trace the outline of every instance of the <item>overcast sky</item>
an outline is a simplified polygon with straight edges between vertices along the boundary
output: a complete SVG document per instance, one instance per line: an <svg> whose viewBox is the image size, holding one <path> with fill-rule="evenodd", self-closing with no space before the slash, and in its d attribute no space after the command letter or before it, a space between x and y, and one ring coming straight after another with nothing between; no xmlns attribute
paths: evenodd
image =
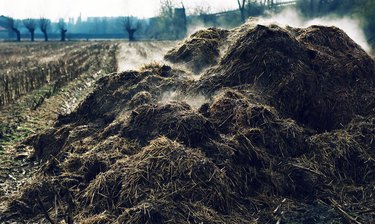
<svg viewBox="0 0 375 224"><path fill-rule="evenodd" d="M30 17L34 18L45 17L50 18L55 20L59 18L78 17L81 12L83 17L94 16L124 16L131 15L145 18L154 16L158 14L160 10L160 0L0 0L0 15L5 15L17 18L26 18ZM180 6L182 1L184 5L189 11L199 6L206 9L209 8L212 12L221 11L229 9L233 9L237 7L237 0L175 0L175 5Z"/></svg>

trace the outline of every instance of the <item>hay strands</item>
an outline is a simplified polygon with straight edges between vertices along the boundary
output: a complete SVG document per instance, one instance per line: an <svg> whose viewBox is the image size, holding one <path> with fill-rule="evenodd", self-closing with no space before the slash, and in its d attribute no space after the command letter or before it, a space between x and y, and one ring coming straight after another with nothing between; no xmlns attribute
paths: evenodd
<svg viewBox="0 0 375 224"><path fill-rule="evenodd" d="M290 163L291 166L301 169L305 170L318 175L322 176L326 178L327 176L321 172L316 170L314 170L312 169L298 164Z"/></svg>
<svg viewBox="0 0 375 224"><path fill-rule="evenodd" d="M38 194L37 197L37 199L36 197L38 203L41 208L43 213L44 213L45 218L52 224L55 224L56 222L52 220L48 212L44 206L43 203L40 198Z"/></svg>
<svg viewBox="0 0 375 224"><path fill-rule="evenodd" d="M344 218L347 223L352 224L365 224L357 220L358 219L358 215L357 217L353 217L353 215L348 213L348 212L344 210L342 206L335 200L331 198L328 199L331 204L336 211ZM326 204L326 203L320 200L322 203Z"/></svg>

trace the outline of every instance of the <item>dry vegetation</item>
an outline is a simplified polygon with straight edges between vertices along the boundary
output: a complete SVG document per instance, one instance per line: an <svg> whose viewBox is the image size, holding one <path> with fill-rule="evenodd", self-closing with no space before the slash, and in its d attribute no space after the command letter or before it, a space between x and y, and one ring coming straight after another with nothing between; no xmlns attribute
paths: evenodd
<svg viewBox="0 0 375 224"><path fill-rule="evenodd" d="M16 143L39 131L44 130L52 126L59 114L70 113L91 89L95 81L107 73L116 71L116 57L117 43L96 43L74 42L66 43L52 42L50 43L2 43L0 48L2 60L0 75L2 81L0 85L3 90L1 94L2 98L0 109L0 175L1 195L9 193L24 181L18 179L31 175L30 164L25 161L29 151L25 148L14 147Z"/></svg>
<svg viewBox="0 0 375 224"><path fill-rule="evenodd" d="M314 26L306 29L281 28L277 26L261 26L248 23L221 36L212 35L213 30L201 31L179 45L182 54L194 52L188 62L208 59L212 51L195 50L216 38L218 53L214 60L199 65L199 70L203 72L201 79L194 80L191 73L173 67L154 63L144 66L138 71L128 71L101 78L92 93L71 113L60 117L52 128L29 138L20 147L33 147L32 159L44 163L38 173L14 194L3 198L7 208L1 212L1 221L6 222L25 220L29 222L102 223L333 223L372 223L375 219L375 162L374 119L375 61L338 28ZM165 94L173 92L186 96L204 95L206 99L197 110L183 100L164 102ZM169 60L178 62L181 54L171 52L167 56ZM191 41L198 37L199 41Z"/></svg>
<svg viewBox="0 0 375 224"><path fill-rule="evenodd" d="M196 32L192 35L186 40L171 50L165 55L165 59L174 63L179 63L184 64L186 68L191 70L195 73L198 73L209 66L216 64L220 55L220 46L222 46L229 32L225 30L214 28L209 28L209 29Z"/></svg>
<svg viewBox="0 0 375 224"><path fill-rule="evenodd" d="M56 85L57 88L71 81L94 66L100 64L107 51L111 48L110 44L90 43L80 42L82 43L71 43L67 44L59 43L14 44L10 43L3 43L0 49L0 69L0 79L2 80L0 84L0 107L12 103L22 96L45 85ZM109 70L104 67L98 69Z"/></svg>

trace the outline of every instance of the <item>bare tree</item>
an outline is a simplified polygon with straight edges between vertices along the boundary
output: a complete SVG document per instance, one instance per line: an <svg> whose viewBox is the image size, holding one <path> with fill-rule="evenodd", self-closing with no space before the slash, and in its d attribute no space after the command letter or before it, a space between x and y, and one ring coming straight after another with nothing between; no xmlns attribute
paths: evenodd
<svg viewBox="0 0 375 224"><path fill-rule="evenodd" d="M44 36L44 40L47 41L48 41L48 35L47 31L50 26L51 22L49 19L44 18L40 18L39 21L39 27L42 32Z"/></svg>
<svg viewBox="0 0 375 224"><path fill-rule="evenodd" d="M8 19L7 17L7 23L8 29L9 29L16 33L17 42L20 42L21 41L21 37L20 32L18 28L18 24L14 19L9 17Z"/></svg>
<svg viewBox="0 0 375 224"><path fill-rule="evenodd" d="M273 4L273 0L237 0L238 5L240 13L241 13L241 18L242 22L245 22L247 17L249 17L252 9L252 6L257 5L265 6L267 4Z"/></svg>
<svg viewBox="0 0 375 224"><path fill-rule="evenodd" d="M173 38L171 37L175 38L176 34L176 23L174 11L176 5L173 4L172 0L160 0L160 17L159 15L160 21L159 28L159 32L162 37Z"/></svg>
<svg viewBox="0 0 375 224"><path fill-rule="evenodd" d="M58 24L59 30L60 28L61 41L66 41L66 35L67 29L66 24L63 19L60 19L59 23Z"/></svg>
<svg viewBox="0 0 375 224"><path fill-rule="evenodd" d="M237 0L239 8L241 14L241 18L242 22L245 22L246 17L245 12L245 8L246 0Z"/></svg>
<svg viewBox="0 0 375 224"><path fill-rule="evenodd" d="M171 0L161 0L160 3L161 7L161 11L160 14L162 17L166 17L172 19L173 19L173 10L174 6Z"/></svg>
<svg viewBox="0 0 375 224"><path fill-rule="evenodd" d="M35 20L30 18L28 19L23 20L23 23L26 28L27 28L30 33L30 37L32 42L34 41L34 35L37 24Z"/></svg>
<svg viewBox="0 0 375 224"><path fill-rule="evenodd" d="M135 33L138 29L140 25L138 22L136 25L134 25L130 16L127 17L124 17L122 20L122 24L124 31L126 31L128 34L129 41L135 41L134 33L135 35Z"/></svg>

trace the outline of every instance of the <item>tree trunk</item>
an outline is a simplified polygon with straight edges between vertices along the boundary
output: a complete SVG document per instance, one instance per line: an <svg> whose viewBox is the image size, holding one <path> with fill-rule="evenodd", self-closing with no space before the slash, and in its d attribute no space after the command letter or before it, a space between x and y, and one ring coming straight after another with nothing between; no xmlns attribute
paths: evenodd
<svg viewBox="0 0 375 224"><path fill-rule="evenodd" d="M21 36L20 31L17 30L16 33L17 38L17 42L20 42L21 40Z"/></svg>
<svg viewBox="0 0 375 224"><path fill-rule="evenodd" d="M247 6L247 16L250 17L251 15L251 1L248 1Z"/></svg>
<svg viewBox="0 0 375 224"><path fill-rule="evenodd" d="M65 41L66 40L66 36L65 35L67 31L66 29L62 29L61 32L61 41Z"/></svg>
<svg viewBox="0 0 375 224"><path fill-rule="evenodd" d="M31 32L30 30L31 37L31 41L34 42L34 30L32 30Z"/></svg>
<svg viewBox="0 0 375 224"><path fill-rule="evenodd" d="M42 30L44 37L44 39L47 43L48 39L48 35L46 30Z"/></svg>
<svg viewBox="0 0 375 224"><path fill-rule="evenodd" d="M17 42L20 42L21 41L21 37L20 32L17 28L12 27L12 29L16 34L17 38Z"/></svg>
<svg viewBox="0 0 375 224"><path fill-rule="evenodd" d="M136 30L137 29L129 29L127 30L128 34L129 38L128 36L129 40L130 41L135 41L134 34Z"/></svg>
<svg viewBox="0 0 375 224"><path fill-rule="evenodd" d="M242 22L245 22L245 13L243 8L241 9L240 10L241 14L241 18Z"/></svg>
<svg viewBox="0 0 375 224"><path fill-rule="evenodd" d="M237 0L239 8L241 15L241 19L244 24L246 18L245 17L245 2L247 1L243 0L242 0L242 4L240 0Z"/></svg>

